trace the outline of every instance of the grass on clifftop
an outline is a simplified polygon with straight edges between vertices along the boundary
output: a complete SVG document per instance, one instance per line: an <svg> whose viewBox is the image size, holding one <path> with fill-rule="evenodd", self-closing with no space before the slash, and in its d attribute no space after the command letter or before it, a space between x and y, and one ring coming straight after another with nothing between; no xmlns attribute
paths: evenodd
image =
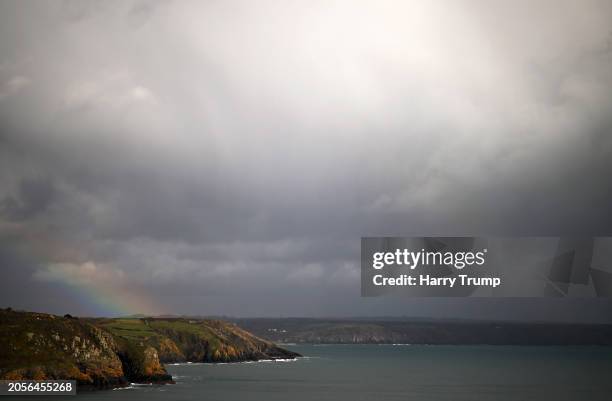
<svg viewBox="0 0 612 401"><path fill-rule="evenodd" d="M120 319L104 320L98 323L102 327L106 329L115 335L130 339L134 339L145 340L151 337L155 337L159 335L145 322L147 321L137 318L128 318L124 319Z"/></svg>

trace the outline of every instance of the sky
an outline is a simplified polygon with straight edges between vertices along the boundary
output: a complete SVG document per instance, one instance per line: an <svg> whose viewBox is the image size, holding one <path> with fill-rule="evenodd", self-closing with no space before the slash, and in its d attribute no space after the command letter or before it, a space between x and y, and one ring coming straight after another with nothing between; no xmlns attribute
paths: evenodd
<svg viewBox="0 0 612 401"><path fill-rule="evenodd" d="M48 312L112 316L132 313L248 316L402 316L525 319L612 322L612 301L605 299L460 299L360 298L359 241L362 236L461 235L612 235L612 4L608 1L445 1L423 2L375 1L14 1L2 0L0 8L0 306Z"/></svg>

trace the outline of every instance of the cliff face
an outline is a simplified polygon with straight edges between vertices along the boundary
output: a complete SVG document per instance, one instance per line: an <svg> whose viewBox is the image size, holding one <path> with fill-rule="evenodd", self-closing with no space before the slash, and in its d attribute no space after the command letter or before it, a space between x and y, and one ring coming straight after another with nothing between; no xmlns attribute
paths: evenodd
<svg viewBox="0 0 612 401"><path fill-rule="evenodd" d="M75 379L81 385L89 385L102 388L126 384L122 363L116 352L116 344L111 334L86 322L70 318L62 318L45 314L7 311L0 311L0 378L11 379Z"/></svg>
<svg viewBox="0 0 612 401"><path fill-rule="evenodd" d="M144 382L167 383L172 382L172 377L167 372L161 363L156 349L152 347L133 342L126 341L122 339L118 339L118 349L117 354L122 363L125 375L130 378L131 381L140 383Z"/></svg>
<svg viewBox="0 0 612 401"><path fill-rule="evenodd" d="M165 363L176 362L233 362L250 360L273 359L288 359L297 357L299 354L283 349L270 342L259 338L230 323L215 320L189 319L176 318L165 319L142 318L144 319L99 319L95 323L111 332L114 336L155 348L158 352L160 360Z"/></svg>
<svg viewBox="0 0 612 401"><path fill-rule="evenodd" d="M65 379L76 380L81 388L108 388L122 386L132 382L170 382L172 378L160 363L156 349L115 337L110 332L85 320L68 317L60 317L46 314L0 310L0 379L18 380L23 379Z"/></svg>

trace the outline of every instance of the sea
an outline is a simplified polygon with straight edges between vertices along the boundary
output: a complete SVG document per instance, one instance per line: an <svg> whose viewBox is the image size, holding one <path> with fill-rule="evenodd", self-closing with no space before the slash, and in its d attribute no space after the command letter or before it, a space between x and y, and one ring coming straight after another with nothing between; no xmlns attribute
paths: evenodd
<svg viewBox="0 0 612 401"><path fill-rule="evenodd" d="M53 396L52 400L99 400L162 401L172 400L243 401L247 400L268 401L297 401L306 400L354 401L358 400L449 401L519 400L532 401L612 401L612 347L586 346L456 346L395 344L391 345L283 345L305 356L294 360L207 364L193 363L168 365L167 369L175 378L177 384L160 386L150 385L134 385L121 389L83 393L70 397Z"/></svg>

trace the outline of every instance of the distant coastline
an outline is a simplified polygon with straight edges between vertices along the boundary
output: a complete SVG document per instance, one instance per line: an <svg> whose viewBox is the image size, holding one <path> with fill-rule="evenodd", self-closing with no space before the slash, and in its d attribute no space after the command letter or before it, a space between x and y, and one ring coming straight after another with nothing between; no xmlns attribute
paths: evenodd
<svg viewBox="0 0 612 401"><path fill-rule="evenodd" d="M612 345L612 324L573 324L567 323L449 320L403 319L348 319L286 318L238 318L229 320L260 337L281 344L403 344L478 345Z"/></svg>

